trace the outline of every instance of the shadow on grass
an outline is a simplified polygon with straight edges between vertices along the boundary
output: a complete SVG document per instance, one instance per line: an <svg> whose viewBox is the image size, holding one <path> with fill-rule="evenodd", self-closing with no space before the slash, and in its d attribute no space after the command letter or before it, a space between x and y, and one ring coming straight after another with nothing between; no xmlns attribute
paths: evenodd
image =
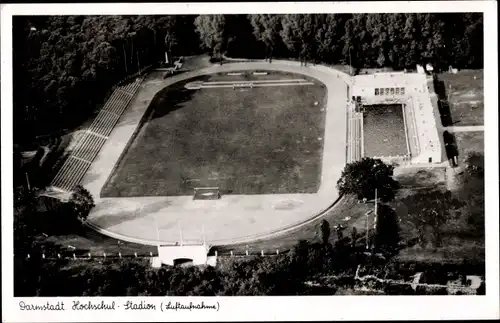
<svg viewBox="0 0 500 323"><path fill-rule="evenodd" d="M176 83L163 89L155 95L148 108L148 112L149 118L153 119L160 118L183 107L185 103L189 102L196 90L190 90L185 88L185 86L188 82L199 81L205 81L209 79L209 74L204 76L198 77Z"/></svg>
<svg viewBox="0 0 500 323"><path fill-rule="evenodd" d="M438 109L440 114L441 122L444 127L451 126L454 124L452 119L450 107L450 103L448 102L447 93L446 87L444 81L438 79L438 77L435 73L433 77L434 90L438 97Z"/></svg>
<svg viewBox="0 0 500 323"><path fill-rule="evenodd" d="M437 95L439 100L447 100L447 93L444 81L440 80L439 79L436 73L433 76L433 83L435 92Z"/></svg>
<svg viewBox="0 0 500 323"><path fill-rule="evenodd" d="M441 122L444 127L451 126L454 124L451 114L451 110L449 104L446 100L439 100L438 103L438 108L440 115Z"/></svg>
<svg viewBox="0 0 500 323"><path fill-rule="evenodd" d="M148 106L146 111L141 118L139 125L134 132L126 145L108 178L102 188L100 194L101 197L114 197L119 196L116 185L113 180L114 176L118 173L123 165L124 158L128 153L130 148L145 125L149 120L162 117L183 107L183 104L190 101L195 91L186 89L185 84L194 80L205 80L210 76L203 76L201 77L176 83L163 89L156 94Z"/></svg>

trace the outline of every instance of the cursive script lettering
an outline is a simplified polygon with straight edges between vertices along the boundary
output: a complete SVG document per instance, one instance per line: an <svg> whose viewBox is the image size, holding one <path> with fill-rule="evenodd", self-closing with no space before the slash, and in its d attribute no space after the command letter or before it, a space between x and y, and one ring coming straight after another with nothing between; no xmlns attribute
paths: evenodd
<svg viewBox="0 0 500 323"><path fill-rule="evenodd" d="M128 301L124 304L125 310L156 310L156 305L150 303L146 303L143 301L142 301L139 303L135 303L131 301Z"/></svg>
<svg viewBox="0 0 500 323"><path fill-rule="evenodd" d="M214 305L206 305L203 301L199 304L194 304L190 301L189 304L181 304L180 302L176 302L173 305L170 301L169 303L165 305L165 309L168 310L190 310L190 311L194 309L196 310L205 309L210 309L215 310L218 308Z"/></svg>
<svg viewBox="0 0 500 323"><path fill-rule="evenodd" d="M93 303L92 301L84 302L83 303L79 301L73 301L72 309L75 310L115 310L115 300L110 303L106 303L102 301L98 303Z"/></svg>
<svg viewBox="0 0 500 323"><path fill-rule="evenodd" d="M64 302L60 301L54 304L47 302L48 303L42 305L38 304L28 304L23 301L19 302L20 311L29 311L33 310L38 311L63 311L65 310L64 306Z"/></svg>

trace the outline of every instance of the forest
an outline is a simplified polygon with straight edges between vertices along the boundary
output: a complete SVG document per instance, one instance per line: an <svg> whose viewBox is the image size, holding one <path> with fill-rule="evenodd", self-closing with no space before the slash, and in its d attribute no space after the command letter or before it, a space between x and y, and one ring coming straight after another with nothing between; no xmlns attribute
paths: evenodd
<svg viewBox="0 0 500 323"><path fill-rule="evenodd" d="M437 69L447 69L451 65L458 69L483 67L483 18L481 13L403 13L397 14L307 14L273 15L269 14L241 15L68 16L16 16L13 20L13 84L14 138L16 144L27 144L42 136L55 136L78 126L100 105L113 85L146 66L159 64L164 60L165 52L174 57L207 54L217 59L224 56L243 58L272 58L297 59L335 65L351 65L356 69L374 67L387 67L399 70L413 68L419 63L431 63Z"/></svg>

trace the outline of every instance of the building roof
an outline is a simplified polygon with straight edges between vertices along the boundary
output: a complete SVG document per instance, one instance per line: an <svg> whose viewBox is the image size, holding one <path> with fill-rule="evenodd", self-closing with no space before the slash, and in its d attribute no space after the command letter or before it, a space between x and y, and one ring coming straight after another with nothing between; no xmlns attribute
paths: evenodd
<svg viewBox="0 0 500 323"><path fill-rule="evenodd" d="M389 73L379 73L364 75L358 75L354 77L354 87L368 87L372 88L381 87L402 87L406 86L421 87L426 81L426 77L424 74L416 73L393 72Z"/></svg>
<svg viewBox="0 0 500 323"><path fill-rule="evenodd" d="M192 259L195 265L202 264L206 263L208 253L211 247L205 244L199 245L162 245L158 247L158 251L161 262L166 263L170 263L176 259Z"/></svg>

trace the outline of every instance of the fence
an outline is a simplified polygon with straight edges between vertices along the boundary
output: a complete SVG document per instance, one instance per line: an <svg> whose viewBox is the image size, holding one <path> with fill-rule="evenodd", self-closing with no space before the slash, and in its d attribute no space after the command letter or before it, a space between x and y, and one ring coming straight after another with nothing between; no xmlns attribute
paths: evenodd
<svg viewBox="0 0 500 323"><path fill-rule="evenodd" d="M149 72L153 65L149 65L141 69L137 72L133 74L126 77L120 81L114 86L112 87L111 91L114 91L117 87L121 86L125 83L139 76L142 76L143 73Z"/></svg>
<svg viewBox="0 0 500 323"><path fill-rule="evenodd" d="M104 252L102 253L86 253L75 250L74 252L62 251L58 253L50 252L52 253L35 253L26 255L25 259L32 259L36 257L40 259L49 260L59 260L57 259L73 260L109 259L115 260L124 259L147 259L158 256L157 252L142 253L134 252L133 254L129 253L123 253L119 252L109 253ZM286 251L278 249L274 250L257 250L248 248L243 252L236 252L232 250L223 252L220 252L216 250L209 252L208 256L213 256L221 258L242 258L259 256L264 257L274 257L286 253Z"/></svg>

